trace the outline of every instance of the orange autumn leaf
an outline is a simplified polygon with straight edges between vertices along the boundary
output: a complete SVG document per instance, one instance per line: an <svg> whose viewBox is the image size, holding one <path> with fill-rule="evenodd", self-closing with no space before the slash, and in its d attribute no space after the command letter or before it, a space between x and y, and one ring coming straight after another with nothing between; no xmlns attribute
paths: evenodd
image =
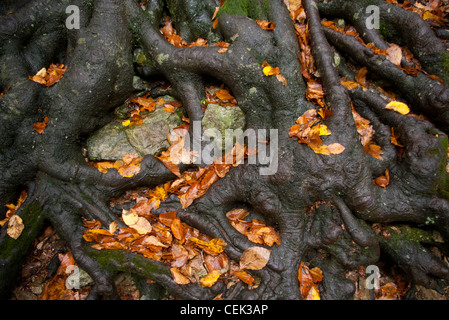
<svg viewBox="0 0 449 320"><path fill-rule="evenodd" d="M136 97L132 99L131 98L131 102L135 103L141 106L142 107L142 111L145 110L149 111L149 112L153 111L156 107L156 102L151 98L140 97Z"/></svg>
<svg viewBox="0 0 449 320"><path fill-rule="evenodd" d="M195 237L190 237L189 240L194 243L195 243L195 245L202 249L206 252L213 255L217 255L223 252L226 245L225 241L219 238L215 238L209 241L207 241L201 240Z"/></svg>
<svg viewBox="0 0 449 320"><path fill-rule="evenodd" d="M317 283L322 281L323 277L322 271L318 268L309 269L309 268L305 263L301 262L298 272L298 279L300 286L300 291L303 299L308 300L320 300L319 291Z"/></svg>
<svg viewBox="0 0 449 320"><path fill-rule="evenodd" d="M345 89L351 90L356 88L360 86L361 85L357 82L351 81L349 80L345 77L344 76L341 80L341 84L347 88Z"/></svg>
<svg viewBox="0 0 449 320"><path fill-rule="evenodd" d="M176 284L183 285L190 283L190 280L184 275L180 272L178 268L174 267L170 268L170 269L173 279Z"/></svg>
<svg viewBox="0 0 449 320"><path fill-rule="evenodd" d="M398 142L399 137L399 133L395 132L393 126L391 129L391 136L390 140L393 145L400 147L404 147L403 145Z"/></svg>
<svg viewBox="0 0 449 320"><path fill-rule="evenodd" d="M184 241L185 233L185 231L182 225L180 218L177 217L173 219L173 220L170 227L173 235L176 239L180 241Z"/></svg>
<svg viewBox="0 0 449 320"><path fill-rule="evenodd" d="M36 132L40 134L43 134L49 120L50 119L46 116L45 116L43 121L42 122L38 122L33 124L33 127Z"/></svg>
<svg viewBox="0 0 449 320"><path fill-rule="evenodd" d="M158 215L158 218L160 222L169 227L170 227L174 219L177 217L176 212L177 211L169 211L171 212L162 213Z"/></svg>
<svg viewBox="0 0 449 320"><path fill-rule="evenodd" d="M264 30L270 31L274 30L275 26L276 25L272 22L270 22L262 20L256 20L256 22L260 28L261 27Z"/></svg>
<svg viewBox="0 0 449 320"><path fill-rule="evenodd" d="M228 90L222 89L219 90L215 92L217 98L222 99L231 100L235 98L230 94Z"/></svg>
<svg viewBox="0 0 449 320"><path fill-rule="evenodd" d="M252 285L255 283L255 280L250 274L243 270L238 270L240 271L234 271L233 274L235 276L241 280L243 282L251 286Z"/></svg>
<svg viewBox="0 0 449 320"><path fill-rule="evenodd" d="M29 79L33 81L41 84L45 86L45 87L49 87L53 85L59 81L61 79L67 68L68 67L61 64L57 65L53 64L51 64L48 69L44 68L43 68L37 72L35 76L29 76Z"/></svg>
<svg viewBox="0 0 449 320"><path fill-rule="evenodd" d="M356 82L363 86L364 87L366 87L366 75L368 71L366 67L362 67L364 68L361 68L355 77Z"/></svg>
<svg viewBox="0 0 449 320"><path fill-rule="evenodd" d="M164 108L163 106L164 111L168 112L169 113L174 113L175 111L175 107L173 105L169 104L164 104Z"/></svg>
<svg viewBox="0 0 449 320"><path fill-rule="evenodd" d="M389 171L390 170L386 169L384 175L380 176L375 179L374 178L373 184L380 187L386 188L388 185L390 181Z"/></svg>

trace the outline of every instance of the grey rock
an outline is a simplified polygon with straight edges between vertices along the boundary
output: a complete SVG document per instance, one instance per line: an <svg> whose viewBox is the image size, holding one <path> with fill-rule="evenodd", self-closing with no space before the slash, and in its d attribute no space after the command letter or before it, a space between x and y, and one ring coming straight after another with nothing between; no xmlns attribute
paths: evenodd
<svg viewBox="0 0 449 320"><path fill-rule="evenodd" d="M226 141L229 140L234 139L234 136L225 136L225 130L229 129L235 130L239 129L244 130L245 124L245 116L242 110L237 106L222 106L215 104L209 104L204 114L202 121L202 128L205 135L213 138L216 142L218 147L223 150L225 149ZM227 145L233 146L232 140ZM237 133L235 137L240 137Z"/></svg>
<svg viewBox="0 0 449 320"><path fill-rule="evenodd" d="M136 149L130 144L125 133L126 127L122 126L121 122L112 122L95 132L87 141L87 154L89 159L97 161L111 161L120 160L125 154L134 152L137 153Z"/></svg>
<svg viewBox="0 0 449 320"><path fill-rule="evenodd" d="M156 155L165 150L170 146L167 140L167 135L169 135L170 131L182 124L181 116L177 113L169 113L164 110L162 105L157 105L155 110L146 117L143 120L141 125L131 127L125 130L128 141L134 147L138 154L142 156L148 154Z"/></svg>

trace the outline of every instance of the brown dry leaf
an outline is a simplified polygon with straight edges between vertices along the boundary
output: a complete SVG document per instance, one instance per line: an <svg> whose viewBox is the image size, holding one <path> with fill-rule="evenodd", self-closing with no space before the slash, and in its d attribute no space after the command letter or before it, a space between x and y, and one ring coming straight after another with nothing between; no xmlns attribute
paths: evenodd
<svg viewBox="0 0 449 320"><path fill-rule="evenodd" d="M196 157L196 155L194 152L184 148L185 142L185 136L187 135L189 128L189 123L183 123L182 125L174 129L170 135L167 138L170 144L170 146L167 150L162 152L160 156L156 157L158 159L174 174L179 177L182 177L178 166L181 163L186 163L184 164L192 163Z"/></svg>
<svg viewBox="0 0 449 320"><path fill-rule="evenodd" d="M47 116L45 116L43 121L42 122L38 122L33 124L33 127L36 132L40 134L43 134L49 120L49 117Z"/></svg>
<svg viewBox="0 0 449 320"><path fill-rule="evenodd" d="M8 222L7 233L10 237L16 240L21 234L24 228L24 226L22 218L17 215L13 215L9 220Z"/></svg>
<svg viewBox="0 0 449 320"><path fill-rule="evenodd" d="M170 268L170 269L173 279L176 284L182 285L189 284L190 282L190 280L180 272L178 268L174 267Z"/></svg>
<svg viewBox="0 0 449 320"><path fill-rule="evenodd" d="M271 254L271 250L261 247L254 246L249 248L244 251L240 259L239 265L241 270L245 269L252 270L261 270L268 262Z"/></svg>
<svg viewBox="0 0 449 320"><path fill-rule="evenodd" d="M270 22L262 20L256 20L256 22L259 26L260 27L264 30L266 30L270 31L274 30L275 26L276 25L272 22Z"/></svg>
<svg viewBox="0 0 449 320"><path fill-rule="evenodd" d="M393 43L392 43L388 49L386 50L387 56L386 55L387 60L388 60L397 66L400 67L402 58L402 51L401 47Z"/></svg>
<svg viewBox="0 0 449 320"><path fill-rule="evenodd" d="M366 75L368 71L366 67L362 67L364 68L361 68L355 77L356 82L363 86L364 87L366 87Z"/></svg>
<svg viewBox="0 0 449 320"><path fill-rule="evenodd" d="M138 156L136 153L132 153L128 154L125 154L122 159L121 161L115 161L114 166L117 170L120 175L124 177L132 177L138 173L140 172L141 165L140 164L143 158Z"/></svg>
<svg viewBox="0 0 449 320"><path fill-rule="evenodd" d="M214 270L206 275L200 279L200 284L204 287L210 287L216 283L221 274L221 272L217 270Z"/></svg>
<svg viewBox="0 0 449 320"><path fill-rule="evenodd" d="M274 67L274 68L269 65L265 60L262 65L263 69L263 72L265 76L270 76L275 75L280 73L280 71L279 67Z"/></svg>

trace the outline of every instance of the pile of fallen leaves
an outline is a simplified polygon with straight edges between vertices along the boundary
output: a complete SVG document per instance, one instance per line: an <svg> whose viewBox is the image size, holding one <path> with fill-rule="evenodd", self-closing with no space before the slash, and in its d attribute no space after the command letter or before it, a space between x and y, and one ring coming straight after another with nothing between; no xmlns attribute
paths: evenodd
<svg viewBox="0 0 449 320"><path fill-rule="evenodd" d="M123 210L121 219L126 226L117 228L118 222L113 222L105 230L98 221L84 221L86 230L83 236L86 241L96 243L91 246L97 250L114 249L122 249L140 254L150 259L163 262L169 264L171 273L175 282L182 285L190 283L198 283L206 288L215 284L220 278L228 287L241 280L252 288L257 286L256 279L245 270L258 270L263 268L269 260L270 250L255 246L247 249L243 254L238 264L228 258L224 251L226 244L222 239L210 237L199 232L199 230L181 222L175 211L154 215L150 213L140 216L134 208Z"/></svg>
<svg viewBox="0 0 449 320"><path fill-rule="evenodd" d="M29 76L29 79L33 81L41 84L46 87L50 87L56 83L61 79L67 68L68 67L62 64L55 65L57 64L51 64L48 68L48 69L44 67L40 70L33 76Z"/></svg>
<svg viewBox="0 0 449 320"><path fill-rule="evenodd" d="M109 169L116 169L118 173L122 176L127 178L132 177L137 174L140 170L140 164L142 160L142 157L140 157L135 153L130 153L123 156L122 160L118 160L114 162L105 161L99 162L89 162L88 164L92 166L97 168L101 173L107 173Z"/></svg>
<svg viewBox="0 0 449 320"><path fill-rule="evenodd" d="M436 27L449 27L449 20L446 19L446 16L449 12L449 5L446 1L438 0L433 0L425 1L425 4L423 4L418 1L413 1L406 0L399 4L397 0L385 0L390 3L401 7L412 12L416 13L423 19L427 21L432 25Z"/></svg>

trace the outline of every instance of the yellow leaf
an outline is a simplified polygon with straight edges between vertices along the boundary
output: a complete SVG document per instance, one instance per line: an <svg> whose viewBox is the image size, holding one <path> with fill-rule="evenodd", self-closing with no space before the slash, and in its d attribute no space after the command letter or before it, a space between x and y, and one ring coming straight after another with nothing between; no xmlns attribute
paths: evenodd
<svg viewBox="0 0 449 320"><path fill-rule="evenodd" d="M320 124L319 127L319 134L320 136L327 135L331 135L331 131L328 129L326 125Z"/></svg>
<svg viewBox="0 0 449 320"><path fill-rule="evenodd" d="M122 122L122 126L124 126L125 127L130 125L131 121L129 120L130 119L126 120Z"/></svg>
<svg viewBox="0 0 449 320"><path fill-rule="evenodd" d="M267 76L275 75L276 74L275 69L270 66L267 66L263 68L263 73Z"/></svg>
<svg viewBox="0 0 449 320"><path fill-rule="evenodd" d="M217 270L214 270L206 275L200 279L200 282L203 287L210 287L216 283L221 274L221 272Z"/></svg>
<svg viewBox="0 0 449 320"><path fill-rule="evenodd" d="M318 289L317 290L316 285L314 285L309 291L307 296L306 299L307 300L321 300L320 297Z"/></svg>
<svg viewBox="0 0 449 320"><path fill-rule="evenodd" d="M11 238L16 239L20 236L24 228L23 221L18 215L13 215L9 220L8 224L7 233Z"/></svg>
<svg viewBox="0 0 449 320"><path fill-rule="evenodd" d="M405 104L401 102L397 101L391 101L384 107L387 109L393 110L399 113L404 115L409 113L410 111L409 107Z"/></svg>

